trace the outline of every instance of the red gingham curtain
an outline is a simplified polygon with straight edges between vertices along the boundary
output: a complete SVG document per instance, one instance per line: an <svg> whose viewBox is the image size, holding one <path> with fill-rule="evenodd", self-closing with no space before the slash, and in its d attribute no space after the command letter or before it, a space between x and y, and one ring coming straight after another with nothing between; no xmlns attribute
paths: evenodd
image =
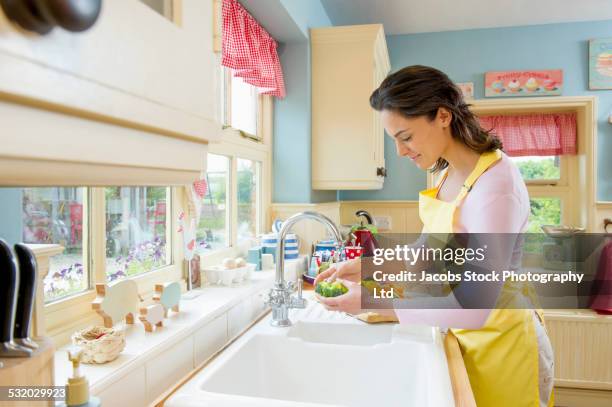
<svg viewBox="0 0 612 407"><path fill-rule="evenodd" d="M576 113L552 114L536 114L509 116L479 116L480 123L484 129L489 130L502 140L504 152L510 156L540 156L563 155L576 155Z"/></svg>
<svg viewBox="0 0 612 407"><path fill-rule="evenodd" d="M235 77L241 77L245 82L257 87L260 93L285 98L285 89L282 70L277 51L277 43L241 5L235 0L223 0L222 7L222 65L231 68Z"/></svg>

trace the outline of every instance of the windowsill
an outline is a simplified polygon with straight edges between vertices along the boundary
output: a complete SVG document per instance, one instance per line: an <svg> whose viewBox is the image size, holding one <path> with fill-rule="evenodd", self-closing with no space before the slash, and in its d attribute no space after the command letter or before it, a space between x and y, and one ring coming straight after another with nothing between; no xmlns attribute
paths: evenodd
<svg viewBox="0 0 612 407"><path fill-rule="evenodd" d="M143 365L149 360L174 345L246 298L272 285L274 278L274 270L267 270L253 273L250 283L234 287L226 287L216 286L204 287L200 296L194 299L188 300L182 299L180 303L180 311L177 315L170 310L169 317L163 320L163 327L151 333L145 332L142 324L137 320L134 325L126 326L126 347L116 360L108 363L99 365L81 364L81 373L88 378L91 394L98 394L122 376L131 370ZM55 353L55 384L63 386L72 374L72 367L67 357L68 345L58 349Z"/></svg>

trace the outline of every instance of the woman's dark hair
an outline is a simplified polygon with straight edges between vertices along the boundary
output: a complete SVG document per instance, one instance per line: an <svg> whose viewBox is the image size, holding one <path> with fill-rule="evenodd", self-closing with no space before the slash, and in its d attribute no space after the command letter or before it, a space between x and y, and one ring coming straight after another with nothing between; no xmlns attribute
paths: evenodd
<svg viewBox="0 0 612 407"><path fill-rule="evenodd" d="M407 118L426 116L430 121L436 118L439 107L443 107L452 113L451 132L452 137L462 142L471 149L479 153L491 151L502 148L502 142L495 136L481 127L476 117L469 109L469 105L465 103L461 91L444 73L434 68L420 65L406 67L386 77L379 87L370 95L370 105L377 111L387 110L396 112ZM437 172L442 170L448 166L448 162L441 157L430 171Z"/></svg>

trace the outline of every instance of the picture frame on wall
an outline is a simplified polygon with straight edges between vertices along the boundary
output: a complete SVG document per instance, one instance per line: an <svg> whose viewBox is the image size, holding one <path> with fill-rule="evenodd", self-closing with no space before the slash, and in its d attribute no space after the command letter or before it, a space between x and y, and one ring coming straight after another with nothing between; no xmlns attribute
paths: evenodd
<svg viewBox="0 0 612 407"><path fill-rule="evenodd" d="M589 41L589 89L593 90L612 89L612 38L604 38L602 39L593 39Z"/></svg>
<svg viewBox="0 0 612 407"><path fill-rule="evenodd" d="M563 84L563 71L559 69L553 70L536 70L514 71L494 71L485 73L485 97L514 97L537 96L553 96L562 94Z"/></svg>
<svg viewBox="0 0 612 407"><path fill-rule="evenodd" d="M456 84L461 91L465 100L470 100L474 98L474 83L472 82L463 82L461 83L456 83Z"/></svg>

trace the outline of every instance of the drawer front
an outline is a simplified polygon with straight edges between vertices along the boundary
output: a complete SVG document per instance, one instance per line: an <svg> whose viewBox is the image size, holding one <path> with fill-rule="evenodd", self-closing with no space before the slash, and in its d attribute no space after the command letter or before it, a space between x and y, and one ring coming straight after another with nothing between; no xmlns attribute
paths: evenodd
<svg viewBox="0 0 612 407"><path fill-rule="evenodd" d="M194 333L194 366L196 367L203 363L211 356L225 345L228 341L227 328L227 314L224 313L223 315L218 317L201 328Z"/></svg>
<svg viewBox="0 0 612 407"><path fill-rule="evenodd" d="M252 319L252 302L250 297L249 297L233 307L229 310L227 315L228 319L228 338L231 339L237 336L249 323Z"/></svg>
<svg viewBox="0 0 612 407"><path fill-rule="evenodd" d="M108 388L97 395L101 400L102 406L130 407L146 405L145 389L146 385L145 378L145 369L143 365L127 373L111 385Z"/></svg>
<svg viewBox="0 0 612 407"><path fill-rule="evenodd" d="M188 338L170 347L162 353L146 363L146 397L147 403L151 403L163 393L173 387L193 369L193 336L189 336Z"/></svg>

